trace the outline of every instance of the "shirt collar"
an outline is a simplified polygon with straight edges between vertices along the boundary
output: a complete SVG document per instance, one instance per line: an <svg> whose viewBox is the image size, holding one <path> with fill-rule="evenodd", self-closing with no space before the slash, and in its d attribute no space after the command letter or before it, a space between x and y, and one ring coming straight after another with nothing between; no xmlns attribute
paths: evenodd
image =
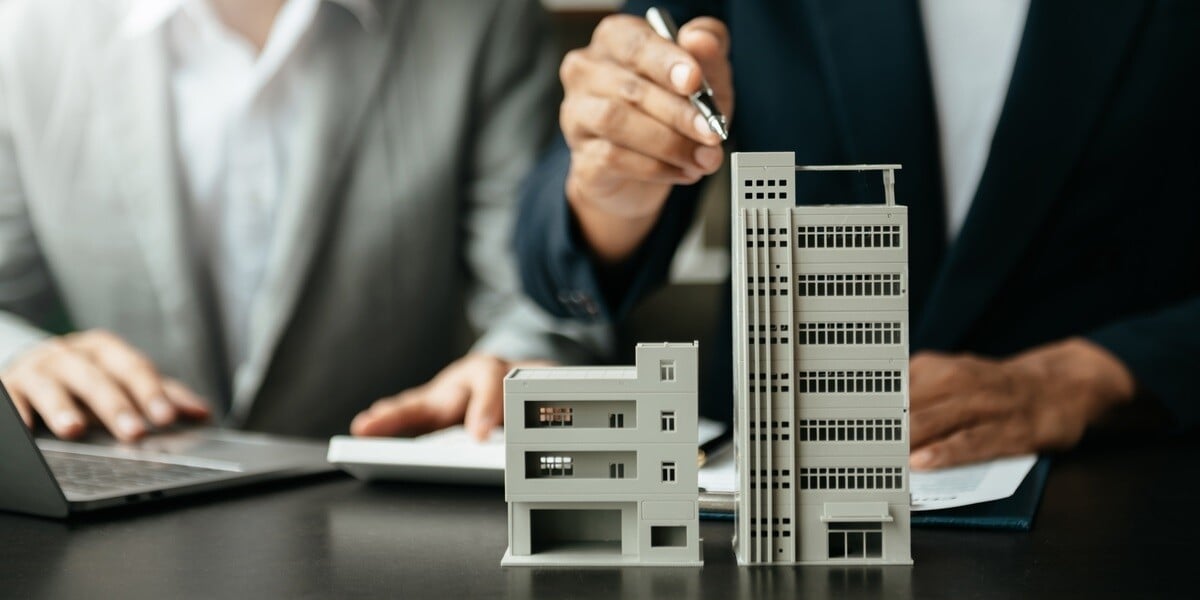
<svg viewBox="0 0 1200 600"><path fill-rule="evenodd" d="M121 32L128 36L136 36L149 33L161 27L174 16L190 1L205 1L203 0L129 0L128 12L121 26ZM340 5L352 14L364 29L369 32L376 32L381 17L375 0L322 0L330 3Z"/></svg>

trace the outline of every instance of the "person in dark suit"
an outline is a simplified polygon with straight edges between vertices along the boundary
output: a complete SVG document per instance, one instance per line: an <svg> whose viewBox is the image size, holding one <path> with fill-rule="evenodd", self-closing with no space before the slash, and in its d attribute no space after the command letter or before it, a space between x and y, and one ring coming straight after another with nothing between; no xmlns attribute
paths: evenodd
<svg viewBox="0 0 1200 600"><path fill-rule="evenodd" d="M1200 366L1200 201L1195 174L1200 158L1200 87L1199 3L1164 0L1083 2L999 0L965 3L946 0L834 1L663 1L682 26L679 47L656 37L641 17L648 3L634 2L599 25L589 46L569 53L560 70L566 93L560 115L563 137L536 169L526 186L516 240L526 291L551 313L591 320L619 320L643 297L662 283L677 244L697 211L697 182L720 167L723 149L684 98L707 77L732 128L732 147L743 151L795 151L798 164L901 163L896 198L910 207L911 462L915 468L934 468L1005 455L1075 446L1085 432L1131 410L1168 416L1178 428L1193 426L1200 418L1194 370ZM725 310L703 401L708 415L730 415L730 329ZM798 202L876 202L879 192L832 178L797 178Z"/></svg>

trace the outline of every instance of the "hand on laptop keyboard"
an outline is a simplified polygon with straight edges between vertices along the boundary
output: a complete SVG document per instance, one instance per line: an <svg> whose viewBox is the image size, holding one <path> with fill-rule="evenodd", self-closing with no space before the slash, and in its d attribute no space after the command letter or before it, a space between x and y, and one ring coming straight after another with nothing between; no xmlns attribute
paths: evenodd
<svg viewBox="0 0 1200 600"><path fill-rule="evenodd" d="M32 427L35 414L40 416L54 434L62 438L74 438L83 434L88 426L86 414L89 410L118 439L128 442L139 438L147 432L146 418L155 426L165 426L181 418L206 419L211 414L208 404L180 382L161 375L149 359L114 334L97 329L46 340L32 348L12 362L0 375L26 425Z"/></svg>

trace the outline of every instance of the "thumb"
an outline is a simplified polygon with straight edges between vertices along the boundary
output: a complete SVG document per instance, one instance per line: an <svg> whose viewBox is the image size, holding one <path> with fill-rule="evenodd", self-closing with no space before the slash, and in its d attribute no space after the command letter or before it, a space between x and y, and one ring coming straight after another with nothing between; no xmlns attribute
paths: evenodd
<svg viewBox="0 0 1200 600"><path fill-rule="evenodd" d="M718 106L727 117L731 116L733 105L732 72L728 57L730 46L730 38L728 29L724 23L711 17L699 17L685 24L680 30L678 38L679 45L686 50L698 61L705 77L713 89Z"/></svg>

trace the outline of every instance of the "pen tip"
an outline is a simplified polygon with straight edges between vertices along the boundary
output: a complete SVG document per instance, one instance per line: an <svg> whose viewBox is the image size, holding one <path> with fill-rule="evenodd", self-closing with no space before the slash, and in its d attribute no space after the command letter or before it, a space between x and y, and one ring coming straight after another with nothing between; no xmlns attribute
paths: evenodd
<svg viewBox="0 0 1200 600"><path fill-rule="evenodd" d="M709 125L713 132L715 132L723 141L727 141L729 134L722 119L712 115L708 120Z"/></svg>

